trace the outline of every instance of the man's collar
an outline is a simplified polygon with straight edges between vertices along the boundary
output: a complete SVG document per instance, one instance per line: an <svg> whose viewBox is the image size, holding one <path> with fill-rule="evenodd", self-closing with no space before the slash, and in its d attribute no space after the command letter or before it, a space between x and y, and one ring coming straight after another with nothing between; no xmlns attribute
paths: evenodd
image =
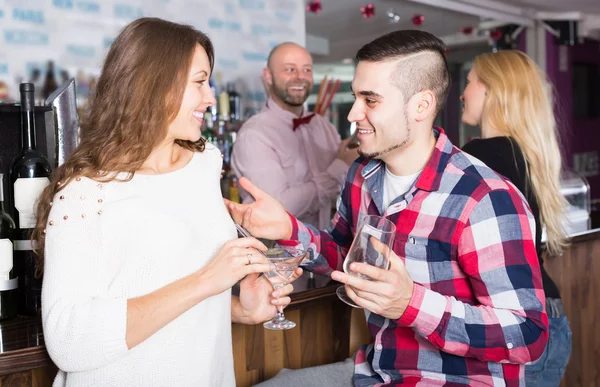
<svg viewBox="0 0 600 387"><path fill-rule="evenodd" d="M312 114L311 112L306 109L304 109L302 114L298 117L293 113L283 108L271 97L270 96L267 100L266 104L266 108L270 110L274 111L281 115L285 117L289 117L290 121L295 118L302 118L307 116L308 115Z"/></svg>
<svg viewBox="0 0 600 387"><path fill-rule="evenodd" d="M427 191L435 191L439 189L442 176L453 148L452 144L445 134L443 129L439 127L434 127L433 129L436 140L436 144L431 156L425 167L419 177L415 185L418 188ZM382 160L376 159L371 159L360 172L365 180L370 177L385 164Z"/></svg>

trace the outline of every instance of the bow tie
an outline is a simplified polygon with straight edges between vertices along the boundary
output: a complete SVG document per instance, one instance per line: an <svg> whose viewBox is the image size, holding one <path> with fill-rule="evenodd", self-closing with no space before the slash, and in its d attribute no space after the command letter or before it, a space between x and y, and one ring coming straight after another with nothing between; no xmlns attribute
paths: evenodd
<svg viewBox="0 0 600 387"><path fill-rule="evenodd" d="M311 119L316 115L313 113L306 116L299 118L293 118L293 130L295 131L299 126L310 123Z"/></svg>

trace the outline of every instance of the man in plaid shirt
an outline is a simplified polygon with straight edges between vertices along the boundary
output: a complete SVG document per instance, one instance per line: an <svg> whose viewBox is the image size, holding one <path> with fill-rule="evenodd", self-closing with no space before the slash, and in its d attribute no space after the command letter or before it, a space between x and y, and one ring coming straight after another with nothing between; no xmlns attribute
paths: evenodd
<svg viewBox="0 0 600 387"><path fill-rule="evenodd" d="M239 183L257 200L249 205L228 204L233 217L258 237L286 240L310 250L312 260L304 267L319 273L330 273L333 279L345 284L349 297L364 310L374 342L356 352L353 376L339 376L348 373L348 362L280 374L260 386L443 386L524 386L524 364L540 358L547 340L547 324L541 278L534 242L535 226L532 214L523 196L512 184L479 161L455 148L441 129L431 127L447 96L450 81L442 42L431 34L421 31L396 31L365 45L357 54L358 64L352 86L356 99L347 119L358 124L361 157L350 167L331 230L320 231L289 216L278 202L242 178ZM389 271L354 262L350 269L374 279L370 281L340 271L358 225L365 215L383 215L396 225L396 234Z"/></svg>

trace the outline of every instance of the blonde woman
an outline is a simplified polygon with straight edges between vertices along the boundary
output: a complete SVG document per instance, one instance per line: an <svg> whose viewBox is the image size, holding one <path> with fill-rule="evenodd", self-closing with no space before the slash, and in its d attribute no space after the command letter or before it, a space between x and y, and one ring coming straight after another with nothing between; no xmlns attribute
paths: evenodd
<svg viewBox="0 0 600 387"><path fill-rule="evenodd" d="M484 54L476 57L472 69L467 76L467 85L461 97L463 104L462 122L481 127L482 138L470 142L463 147L464 151L478 158L495 171L511 180L528 200L536 221L536 245L541 267L543 287L546 294L546 307L549 319L549 340L543 355L538 361L526 367L527 386L558 386L563 375L571 352L571 333L568 321L564 314L558 288L543 268L541 238L542 228L545 227L547 234L546 250L551 254L560 253L566 244L561 223L566 203L559 191L559 179L561 167L561 158L553 109L552 88L537 65L525 53L510 50Z"/></svg>

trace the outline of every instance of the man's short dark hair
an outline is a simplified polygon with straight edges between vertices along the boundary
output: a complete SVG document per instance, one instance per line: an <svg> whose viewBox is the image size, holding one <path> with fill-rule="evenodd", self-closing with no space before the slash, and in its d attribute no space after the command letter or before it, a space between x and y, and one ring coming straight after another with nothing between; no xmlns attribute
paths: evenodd
<svg viewBox="0 0 600 387"><path fill-rule="evenodd" d="M367 61L371 62L388 61L406 58L408 62L401 61L395 73L393 81L401 88L406 102L416 93L428 89L434 93L437 100L436 115L440 112L445 103L450 87L451 82L445 54L446 50L445 44L437 37L427 32L418 30L399 30L384 35L366 44L357 52L356 57L357 61Z"/></svg>

